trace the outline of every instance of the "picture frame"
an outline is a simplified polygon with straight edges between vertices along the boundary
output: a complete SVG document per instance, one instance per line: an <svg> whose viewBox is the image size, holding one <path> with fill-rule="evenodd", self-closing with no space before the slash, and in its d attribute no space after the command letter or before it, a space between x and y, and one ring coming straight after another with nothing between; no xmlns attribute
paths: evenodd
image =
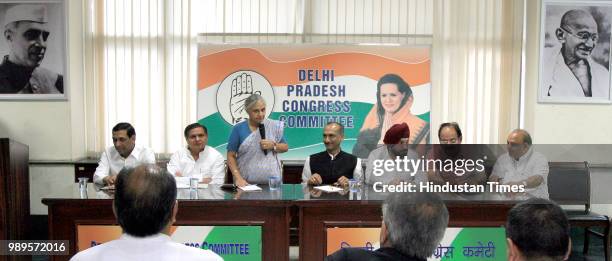
<svg viewBox="0 0 612 261"><path fill-rule="evenodd" d="M612 60L610 55L611 43L612 1L543 0L541 8L540 47L538 103L574 103L597 104L612 104L612 77L610 73Z"/></svg>
<svg viewBox="0 0 612 261"><path fill-rule="evenodd" d="M0 0L0 23L2 30L2 38L0 42L0 100L57 100L64 101L68 100L67 76L68 48L67 28L68 20L66 0L28 0L14 1Z"/></svg>

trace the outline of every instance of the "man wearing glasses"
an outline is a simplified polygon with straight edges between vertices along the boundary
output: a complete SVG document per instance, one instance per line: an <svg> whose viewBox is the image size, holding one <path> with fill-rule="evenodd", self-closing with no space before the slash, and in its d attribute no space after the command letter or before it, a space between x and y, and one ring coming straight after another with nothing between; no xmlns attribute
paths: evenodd
<svg viewBox="0 0 612 261"><path fill-rule="evenodd" d="M441 124L438 130L438 136L440 145L434 145L433 149L430 153L428 158L435 160L450 160L454 161L461 160L483 160L486 167L493 165L487 164L490 160L494 160L494 155L488 149L487 145L474 144L462 145L462 132L460 126L455 122L447 122ZM447 182L454 185L468 184L473 185L485 185L487 180L486 169L482 170L478 170L466 171L460 175L457 174L453 171L445 171L442 169L435 169L431 164L427 174L429 181L438 184L444 184Z"/></svg>
<svg viewBox="0 0 612 261"><path fill-rule="evenodd" d="M534 197L549 199L547 180L549 169L546 157L532 148L532 140L530 134L526 131L522 129L515 129L508 135L507 142L507 148L508 152L500 156L497 160L495 164L489 181L505 185L522 185L525 189L525 193L508 193L514 199L525 199Z"/></svg>
<svg viewBox="0 0 612 261"><path fill-rule="evenodd" d="M577 9L568 11L562 16L560 27L556 29L555 34L556 38L561 43L561 47L551 48L547 48L547 59L544 64L544 74L545 80L546 96L563 97L592 97L607 98L609 94L609 71L603 66L592 59L591 55L599 40L597 23L593 17L589 12Z"/></svg>
<svg viewBox="0 0 612 261"><path fill-rule="evenodd" d="M46 94L63 93L63 76L39 66L45 55L47 47L47 40L50 34L47 28L47 20L46 7L42 5L16 5L6 10L3 23L4 27L3 35L10 50L8 55L4 56L0 68L0 93L9 94Z"/></svg>
<svg viewBox="0 0 612 261"><path fill-rule="evenodd" d="M442 123L439 128L438 133L440 144L461 144L462 140L462 133L458 123L454 122L449 122L445 123Z"/></svg>

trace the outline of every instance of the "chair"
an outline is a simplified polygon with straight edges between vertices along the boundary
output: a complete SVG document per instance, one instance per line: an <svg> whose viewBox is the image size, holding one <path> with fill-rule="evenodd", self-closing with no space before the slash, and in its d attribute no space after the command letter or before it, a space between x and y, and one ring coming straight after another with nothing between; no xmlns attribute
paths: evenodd
<svg viewBox="0 0 612 261"><path fill-rule="evenodd" d="M608 216L591 212L590 207L591 189L589 164L586 162L550 162L549 167L548 184L550 199L556 202L560 205L576 205L584 206L584 209L576 210L565 210L572 227L582 227L585 229L583 253L587 255L589 246L589 237L591 234L603 239L605 260L610 261L610 229L611 223ZM598 232L591 229L593 227L599 227L603 228L603 233Z"/></svg>

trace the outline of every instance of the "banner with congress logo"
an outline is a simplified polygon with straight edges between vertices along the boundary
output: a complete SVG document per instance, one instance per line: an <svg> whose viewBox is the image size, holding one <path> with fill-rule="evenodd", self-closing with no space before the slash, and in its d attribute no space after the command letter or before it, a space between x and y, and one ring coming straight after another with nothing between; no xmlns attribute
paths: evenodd
<svg viewBox="0 0 612 261"><path fill-rule="evenodd" d="M507 259L507 250L505 232L504 228L500 227L470 227L468 228L447 228L443 238L428 260L498 260L502 261ZM361 248L373 251L380 248L380 228L327 228L327 256L342 248L351 247Z"/></svg>
<svg viewBox="0 0 612 261"><path fill-rule="evenodd" d="M175 242L215 252L225 260L231 261L248 260L262 260L262 232L261 227L257 226L172 226L170 238ZM77 225L77 250L82 251L91 247L113 240L118 239L122 233L121 227L110 225Z"/></svg>
<svg viewBox="0 0 612 261"><path fill-rule="evenodd" d="M429 143L430 101L431 86L430 79L430 47L358 45L213 45L204 44L199 46L198 71L197 117L209 130L208 144L225 153L228 139L232 126L249 118L244 106L244 100L252 94L259 94L266 100L266 117L284 122L284 134L290 150L281 156L285 159L302 159L325 148L322 142L322 130L326 123L331 121L338 122L345 126L345 138L341 149L365 158L371 149L370 145L380 143L387 129L394 124L405 122L410 126L410 143Z"/></svg>

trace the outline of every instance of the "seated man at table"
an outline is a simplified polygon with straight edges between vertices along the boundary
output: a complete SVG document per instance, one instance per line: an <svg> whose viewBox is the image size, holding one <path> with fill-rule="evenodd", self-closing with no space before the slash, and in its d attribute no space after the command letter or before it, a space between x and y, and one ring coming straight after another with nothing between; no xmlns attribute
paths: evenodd
<svg viewBox="0 0 612 261"><path fill-rule="evenodd" d="M438 136L440 145L434 145L430 155L431 159L444 161L449 160L455 161L459 160L463 161L468 160L475 161L489 159L494 159L492 153L488 150L487 145L476 145L472 144L466 145L462 145L462 132L459 126L456 122L449 122L441 124L438 130ZM456 173L456 171L444 171L443 169L433 168L436 166L430 166L428 173L428 180L436 184L444 184L447 182L454 185L468 184L473 185L486 185L487 176L484 168L480 170L476 168L472 171L467 171Z"/></svg>
<svg viewBox="0 0 612 261"><path fill-rule="evenodd" d="M182 148L173 154L167 165L167 170L172 174L178 177L197 177L201 183L209 184L223 184L225 175L225 165L223 156L215 149L207 145L208 137L207 128L199 123L194 123L189 125L185 128L184 135L188 145L186 148Z"/></svg>
<svg viewBox="0 0 612 261"><path fill-rule="evenodd" d="M492 174L489 181L507 185L517 185L525 189L525 193L508 193L513 199L526 199L531 197L535 197L549 199L547 180L549 169L548 162L545 156L533 149L531 136L528 132L522 129L515 129L508 135L507 142L507 148L508 152L500 156L495 163Z"/></svg>
<svg viewBox="0 0 612 261"><path fill-rule="evenodd" d="M507 220L506 229L508 248L508 261L536 260L545 260L556 261L567 260L571 252L570 225L564 211L556 204L546 199L534 198L518 204L509 211Z"/></svg>
<svg viewBox="0 0 612 261"><path fill-rule="evenodd" d="M399 157L402 161L405 156L408 160L414 160L418 159L417 153L409 146L410 129L406 123L392 125L387 131L384 136L383 142L386 146L381 146L370 152L366 165L365 184L371 185L380 182L383 184L398 184L401 182L413 182L418 183L427 181L427 177L419 170L414 172L410 171L393 169L392 171L383 170L383 163L378 166L376 162L394 161Z"/></svg>
<svg viewBox="0 0 612 261"><path fill-rule="evenodd" d="M414 192L416 193L391 193L384 202L382 208L383 213L380 236L380 248L374 252L361 248L343 248L324 259L328 261L355 260L381 261L386 260L425 260L432 255L443 237L448 224L449 216L447 208L438 195L431 193Z"/></svg>
<svg viewBox="0 0 612 261"><path fill-rule="evenodd" d="M360 179L362 175L362 169L360 159L352 155L341 150L341 144L344 138L344 126L336 122L328 122L324 128L323 133L323 140L326 150L319 153L310 155L305 161L302 176L303 182L311 185L334 184L347 187L349 179Z"/></svg>
<svg viewBox="0 0 612 261"><path fill-rule="evenodd" d="M95 183L101 185L114 185L117 173L124 167L133 167L142 164L151 164L155 163L155 157L154 153L150 148L146 148L135 144L136 138L135 128L129 123L122 122L115 125L112 130L112 134L113 146L108 147L102 154L101 156L93 178Z"/></svg>
<svg viewBox="0 0 612 261"><path fill-rule="evenodd" d="M175 221L178 207L176 183L172 175L153 164L130 168L125 168L117 175L116 184L116 190L113 202L113 211L124 233L120 238L85 250L74 256L71 260L199 260L223 260L220 256L210 251L188 246L174 242L170 239L171 227Z"/></svg>

